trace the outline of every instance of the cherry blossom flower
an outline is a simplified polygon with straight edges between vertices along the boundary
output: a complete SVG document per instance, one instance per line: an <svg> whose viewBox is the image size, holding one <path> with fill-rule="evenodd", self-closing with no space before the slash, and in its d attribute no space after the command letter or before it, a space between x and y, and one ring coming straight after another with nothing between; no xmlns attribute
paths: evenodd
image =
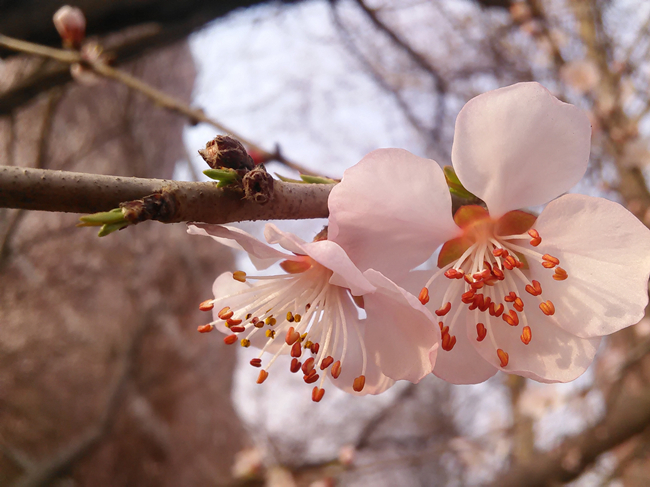
<svg viewBox="0 0 650 487"><path fill-rule="evenodd" d="M441 168L434 162L398 149L376 150L345 172L342 182L334 188L330 197L330 236L346 248L349 256L362 270L371 262L380 262L376 269L408 288L418 281L419 299L435 311L439 322L442 351L438 354L434 374L453 383L479 383L500 370L547 382L568 382L583 373L592 361L602 337L640 321L648 300L648 279L650 272L650 231L621 205L601 198L565 193L582 178L588 163L591 131L587 116L578 108L559 101L538 83L521 83L477 96L466 104L457 117L452 155L455 171L464 187L487 204L461 207L452 218L451 198ZM405 276L406 271L424 262L441 246L437 272L417 271ZM518 209L548 203L539 217Z"/></svg>
<svg viewBox="0 0 650 487"><path fill-rule="evenodd" d="M227 335L223 340L228 344L239 342L245 347L252 346L261 349L258 357L251 360L252 366L261 368L257 383L263 383L269 375L269 369L281 354L291 354L290 369L294 373L302 372L304 383L313 384L312 399L318 403L324 395L324 380L326 376L338 387L347 392L369 394L381 393L401 379L417 382L433 370L439 339L434 329L433 316L415 297L372 269L362 274L339 245L321 235L316 241L307 243L293 234L281 232L273 223L265 226L265 238L271 244L278 244L289 253L283 252L234 227L198 224L189 226L188 233L209 236L221 243L247 252L258 271L278 262L284 273L268 276L250 276L241 271L219 275L213 286L214 299L201 303L201 310L212 310L214 321L198 328L202 333L217 329ZM356 303L365 308L367 319L360 319ZM270 353L270 360L263 362L264 352Z"/></svg>

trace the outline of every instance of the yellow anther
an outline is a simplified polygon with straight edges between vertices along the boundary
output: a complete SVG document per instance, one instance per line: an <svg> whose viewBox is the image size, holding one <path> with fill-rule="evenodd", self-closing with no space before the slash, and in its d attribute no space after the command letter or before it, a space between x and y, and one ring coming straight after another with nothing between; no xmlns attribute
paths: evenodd
<svg viewBox="0 0 650 487"><path fill-rule="evenodd" d="M289 322L294 322L294 317L290 310L288 313L287 311L286 320Z"/></svg>
<svg viewBox="0 0 650 487"><path fill-rule="evenodd" d="M299 323L301 320L301 315L299 314L295 314L294 316L295 322Z"/></svg>
<svg viewBox="0 0 650 487"><path fill-rule="evenodd" d="M246 282L246 273L242 271L237 271L233 273L233 279L234 279L240 282Z"/></svg>
<svg viewBox="0 0 650 487"><path fill-rule="evenodd" d="M268 329L267 331L266 329L266 337L267 337L271 339L275 338L275 334L276 334L275 330Z"/></svg>
<svg viewBox="0 0 650 487"><path fill-rule="evenodd" d="M241 346L247 348L250 346L250 340L246 339L242 339L241 342Z"/></svg>

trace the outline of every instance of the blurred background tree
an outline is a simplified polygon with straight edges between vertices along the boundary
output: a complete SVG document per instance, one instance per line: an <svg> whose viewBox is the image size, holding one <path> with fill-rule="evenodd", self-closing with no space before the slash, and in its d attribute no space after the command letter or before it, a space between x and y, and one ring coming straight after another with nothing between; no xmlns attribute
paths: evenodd
<svg viewBox="0 0 650 487"><path fill-rule="evenodd" d="M182 227L145 224L101 239L73 227L77 217L2 209L0 220L0 485L375 485L547 485L552 484L645 486L649 477L650 319L608 338L590 371L571 385L544 385L502 374L478 386L451 386L431 377L416 386L404 384L377 398L355 398L333 393L317 406L286 376L270 377L263 387L255 386L246 355L223 347L219 336L197 336L195 326L203 321L195 306L209 295L211 279L233 265L233 256L208 242L184 237ZM79 2L88 19L88 31L112 49L118 66L185 102L204 108L207 113L267 148L275 146L318 173L336 177L374 147L399 146L449 165L455 116L466 101L481 92L521 81L538 80L557 96L588 111L593 125L590 173L577 190L618 200L648 225L650 221L650 195L648 188L650 85L650 4L642 0L350 0L279 3L174 1L102 2ZM156 108L140 94L108 80L89 87L71 83L68 67L3 51L0 82L0 164L128 176L193 178L200 166L193 153L215 135L212 127L186 125L188 120ZM0 33L53 46L60 44L50 20L60 3L37 1L1 4ZM290 225L306 238L323 222ZM283 165L268 167L288 174Z"/></svg>

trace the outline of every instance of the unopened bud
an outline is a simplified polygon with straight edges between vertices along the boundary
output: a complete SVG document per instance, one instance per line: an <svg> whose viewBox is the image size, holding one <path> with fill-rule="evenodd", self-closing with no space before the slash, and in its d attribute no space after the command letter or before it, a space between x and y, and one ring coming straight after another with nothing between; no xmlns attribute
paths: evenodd
<svg viewBox="0 0 650 487"><path fill-rule="evenodd" d="M221 135L206 143L206 147L198 152L209 166L214 169L221 168L229 168L237 170L252 170L255 166L253 160L239 141L231 137Z"/></svg>
<svg viewBox="0 0 650 487"><path fill-rule="evenodd" d="M78 49L85 37L86 27L86 20L82 11L78 8L65 5L56 12L53 17L53 22L66 48Z"/></svg>

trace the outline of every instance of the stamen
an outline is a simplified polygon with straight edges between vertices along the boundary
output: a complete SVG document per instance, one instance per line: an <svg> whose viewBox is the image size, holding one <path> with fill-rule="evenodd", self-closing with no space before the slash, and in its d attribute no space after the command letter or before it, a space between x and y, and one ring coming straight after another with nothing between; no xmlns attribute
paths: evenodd
<svg viewBox="0 0 650 487"><path fill-rule="evenodd" d="M295 331L294 327L289 327L289 328L286 334L285 340L287 345L292 345L297 342L300 338L300 334L296 331Z"/></svg>
<svg viewBox="0 0 650 487"><path fill-rule="evenodd" d="M542 302L539 306L540 308L544 314L549 316L554 314L555 312L555 307L553 303L549 300L548 300L544 302Z"/></svg>
<svg viewBox="0 0 650 487"><path fill-rule="evenodd" d="M249 347L251 343L248 339L245 338L240 341L242 347L247 348Z"/></svg>
<svg viewBox="0 0 650 487"><path fill-rule="evenodd" d="M241 319L233 319L233 318L226 320L227 327L231 327L239 325L243 322L242 321Z"/></svg>
<svg viewBox="0 0 650 487"><path fill-rule="evenodd" d="M542 291L542 290L541 286L539 282L533 279L532 284L532 285L528 284L525 286L525 290L530 294L533 296L537 296L541 295ZM557 274L557 269L556 272Z"/></svg>
<svg viewBox="0 0 650 487"><path fill-rule="evenodd" d="M509 310L509 312L503 314L502 319L511 326L518 326L519 322L519 318L517 314L514 310Z"/></svg>
<svg viewBox="0 0 650 487"><path fill-rule="evenodd" d="M336 379L340 376L341 370L341 363L340 361L336 361L332 366L330 370L330 372L333 378Z"/></svg>
<svg viewBox="0 0 650 487"><path fill-rule="evenodd" d="M233 273L233 279L243 283L246 282L246 273L242 271L237 271Z"/></svg>
<svg viewBox="0 0 650 487"><path fill-rule="evenodd" d="M262 362L260 358L254 358L250 360L250 365L256 367L261 367Z"/></svg>
<svg viewBox="0 0 650 487"><path fill-rule="evenodd" d="M290 322L290 323L294 322L294 318L292 312L290 311L288 311L286 317L286 321Z"/></svg>
<svg viewBox="0 0 650 487"><path fill-rule="evenodd" d="M325 391L323 388L318 388L320 387L315 386L312 392L312 400L315 402L320 402L324 395Z"/></svg>
<svg viewBox="0 0 650 487"><path fill-rule="evenodd" d="M234 344L238 339L237 335L233 334L231 335L229 335L224 338L224 343L228 345Z"/></svg>
<svg viewBox="0 0 650 487"><path fill-rule="evenodd" d="M552 276L554 280L558 281L562 281L567 279L568 277L567 271L560 267L556 267L554 275Z"/></svg>
<svg viewBox="0 0 650 487"><path fill-rule="evenodd" d="M508 353L501 349L497 349L497 354L500 361L500 364L502 368L507 366L508 364L509 358Z"/></svg>
<svg viewBox="0 0 650 487"><path fill-rule="evenodd" d="M519 312L523 312L524 307L523 300L519 297L518 296L513 304L513 307Z"/></svg>
<svg viewBox="0 0 650 487"><path fill-rule="evenodd" d="M202 333L206 333L210 332L214 329L214 325L210 324L206 324L206 325L199 326L197 329L198 332Z"/></svg>
<svg viewBox="0 0 650 487"><path fill-rule="evenodd" d="M520 337L522 342L527 346L530 342L532 338L532 332L530 327L529 326L525 326L522 331L522 333Z"/></svg>
<svg viewBox="0 0 650 487"><path fill-rule="evenodd" d="M418 298L420 302L424 305L426 305L429 301L429 292L427 287L423 287L420 293Z"/></svg>
<svg viewBox="0 0 650 487"><path fill-rule="evenodd" d="M451 309L451 302L447 302L447 304L434 312L438 316L443 316L447 314Z"/></svg>
<svg viewBox="0 0 650 487"><path fill-rule="evenodd" d="M295 342L292 346L291 351L291 357L298 358L302 355L302 350L301 345L299 342Z"/></svg>
<svg viewBox="0 0 650 487"><path fill-rule="evenodd" d="M486 336L487 334L487 330L484 324L482 323L478 323L477 326L477 341L481 342Z"/></svg>
<svg viewBox="0 0 650 487"><path fill-rule="evenodd" d="M320 347L319 343L315 343L311 345L310 350L314 355L318 354Z"/></svg>
<svg viewBox="0 0 650 487"><path fill-rule="evenodd" d="M456 336L452 336L447 332L442 335L442 342L441 346L443 350L447 351L451 351L456 343Z"/></svg>
<svg viewBox="0 0 650 487"><path fill-rule="evenodd" d="M552 268L556 266L560 263L559 259L548 254L544 254L542 257L543 263L542 261L542 266L546 268Z"/></svg>
<svg viewBox="0 0 650 487"><path fill-rule="evenodd" d="M303 363L302 368L303 374L308 375L313 369L314 371L314 364L315 360L312 356Z"/></svg>
<svg viewBox="0 0 650 487"><path fill-rule="evenodd" d="M269 329L265 331L265 336L271 339L274 339L277 331Z"/></svg>
<svg viewBox="0 0 650 487"><path fill-rule="evenodd" d="M360 375L360 376L354 379L353 386L353 390L356 392L361 392L363 389L365 385L365 377L364 375Z"/></svg>
<svg viewBox="0 0 650 487"><path fill-rule="evenodd" d="M200 303L199 308L201 311L209 311L213 309L214 307L213 300L211 299L210 300L202 301L204 302Z"/></svg>
<svg viewBox="0 0 650 487"><path fill-rule="evenodd" d="M530 245L534 247L537 247L542 241L542 240L537 230L533 229L529 229L528 233L532 238L530 241Z"/></svg>
<svg viewBox="0 0 650 487"><path fill-rule="evenodd" d="M257 381L258 384L262 384L266 379L268 376L268 372L265 370L260 370Z"/></svg>
<svg viewBox="0 0 650 487"><path fill-rule="evenodd" d="M320 370L324 370L331 365L334 361L333 357L332 356L328 356L321 362L320 366Z"/></svg>
<svg viewBox="0 0 650 487"><path fill-rule="evenodd" d="M320 377L315 370L312 370L309 374L304 376L303 379L307 384L311 384L317 381Z"/></svg>
<svg viewBox="0 0 650 487"><path fill-rule="evenodd" d="M298 372L301 368L301 363L297 358L293 358L291 362L290 369L291 372L294 373Z"/></svg>
<svg viewBox="0 0 650 487"><path fill-rule="evenodd" d="M218 312L218 317L223 320L227 320L231 318L234 314L234 312L230 309L231 308L227 306Z"/></svg>
<svg viewBox="0 0 650 487"><path fill-rule="evenodd" d="M494 316L498 318L504 312L505 308L503 304L504 303L499 303L499 305L495 308L494 312Z"/></svg>
<svg viewBox="0 0 650 487"><path fill-rule="evenodd" d="M229 327L233 333L239 333L245 331L245 327L243 326L232 326L230 327Z"/></svg>

